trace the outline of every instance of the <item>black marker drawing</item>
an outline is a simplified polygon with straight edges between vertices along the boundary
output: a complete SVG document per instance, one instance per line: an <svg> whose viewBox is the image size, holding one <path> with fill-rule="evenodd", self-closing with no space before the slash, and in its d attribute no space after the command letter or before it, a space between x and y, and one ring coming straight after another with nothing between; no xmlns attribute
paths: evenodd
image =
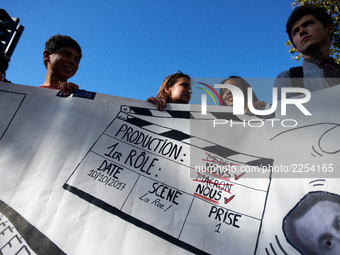
<svg viewBox="0 0 340 255"><path fill-rule="evenodd" d="M314 254L322 255L325 254L339 254L340 252L339 234L340 216L340 197L338 194L322 191L314 191L306 194L288 213L283 220L282 229L288 243L290 244L303 255Z"/></svg>
<svg viewBox="0 0 340 255"><path fill-rule="evenodd" d="M321 157L325 154L336 154L340 152L340 143L333 143L339 136L340 132L339 123L316 123L312 124L303 126L295 128L279 133L270 139L273 141L279 137L289 133L304 130L322 127L321 133L320 133L319 137L312 137L316 139L316 143L311 146L311 155L314 157Z"/></svg>
<svg viewBox="0 0 340 255"><path fill-rule="evenodd" d="M261 227L262 219L270 183L270 170L266 175L262 175L263 179L259 182L254 179L245 179L248 173L231 173L227 178L214 173L196 173L193 165L193 155L200 163L220 165L224 164L256 166L272 166L273 160L242 153L191 135L183 131L157 125L157 118L164 118L188 121L194 117L191 113L183 111L165 111L161 113L157 111L155 117L151 109L128 106L122 106L121 110L92 147L66 182L64 188L85 200L133 224L161 237L174 244L195 253L212 253L222 245L231 250L241 250L255 252ZM242 233L243 238L247 238L248 246L243 245L241 241L217 244L212 241L205 244L201 242L212 234L217 235L232 234L236 235ZM201 232L201 237L192 236L193 232ZM176 224L171 221L164 219L176 217ZM198 220L202 224L195 224Z"/></svg>

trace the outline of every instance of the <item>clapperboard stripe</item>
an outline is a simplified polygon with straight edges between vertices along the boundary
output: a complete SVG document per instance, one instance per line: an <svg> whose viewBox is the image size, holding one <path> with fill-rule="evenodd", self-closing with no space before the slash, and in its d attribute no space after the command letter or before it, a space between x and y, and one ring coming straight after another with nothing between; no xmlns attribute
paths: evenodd
<svg viewBox="0 0 340 255"><path fill-rule="evenodd" d="M185 140L190 138L191 136L183 132L177 130L173 130L159 134L168 138L169 138L181 141Z"/></svg>
<svg viewBox="0 0 340 255"><path fill-rule="evenodd" d="M125 121L141 128L157 134L161 136L173 139L187 144L224 158L240 163L258 167L265 166L272 166L273 162L273 159L267 158L262 158L255 156L242 153L236 151L211 142L198 137L192 136L181 131L169 128L138 118L139 113L144 116L151 116L155 117L150 109L134 107L124 106L123 105L122 110L127 116ZM172 111L171 117L165 113L167 111L163 111L163 117L168 116L167 118L173 118L173 116L183 116L183 114L178 113L181 111ZM161 127L159 132L155 131L158 129L152 128L155 126Z"/></svg>
<svg viewBox="0 0 340 255"><path fill-rule="evenodd" d="M213 153L227 158L228 157L235 156L233 155L239 154L239 153L235 151L228 148L217 145L212 145L214 146L210 146L202 147L202 149L206 150Z"/></svg>
<svg viewBox="0 0 340 255"><path fill-rule="evenodd" d="M265 158L259 158L259 159L252 161L250 161L246 164L253 166L257 166L259 167L264 166L268 167L266 166L272 166L273 164L273 159Z"/></svg>
<svg viewBox="0 0 340 255"><path fill-rule="evenodd" d="M152 109L144 108L129 106L122 106L121 109L122 112L140 115L154 117L158 117L169 118L169 117L181 119L209 119L207 120L214 119L223 119L244 122L237 116L232 114L232 112L209 112L205 115L204 115L199 111L180 111L172 110L160 111Z"/></svg>
<svg viewBox="0 0 340 255"><path fill-rule="evenodd" d="M230 112L226 111L220 112L208 112L204 115L199 111L179 111L171 110L161 111L153 109L136 107L132 106L122 106L120 111L127 113L133 113L139 115L154 117L158 117L169 118L169 117L183 119L208 119L206 120L214 119L218 119L231 120L235 121L244 122L238 116L233 114L233 112L228 109ZM260 120L258 121L275 118L275 112L271 114L259 117L252 115L241 115L247 119L252 118L257 118ZM247 122L247 120L244 121Z"/></svg>
<svg viewBox="0 0 340 255"><path fill-rule="evenodd" d="M145 127L149 125L154 125L153 123L146 121L145 120L133 117L132 118L130 117L126 119L126 122L134 125L140 127Z"/></svg>
<svg viewBox="0 0 340 255"><path fill-rule="evenodd" d="M179 141L183 142L183 140L189 139L191 136L181 131L172 129L162 126L159 127L163 128L160 130L165 130L167 131L157 132L154 130L150 130L152 129L147 127L151 126L155 126L153 125L160 126L156 124L139 118L138 118L132 115L128 115L128 117L124 120L128 123L158 134L158 135L173 139Z"/></svg>
<svg viewBox="0 0 340 255"><path fill-rule="evenodd" d="M192 119L192 117L190 113L191 112L183 111L169 111L169 113L173 118L177 118Z"/></svg>
<svg viewBox="0 0 340 255"><path fill-rule="evenodd" d="M212 146L202 147L200 148L211 153L213 153L222 157L230 159L236 162L243 163L247 164L247 165L260 167L263 166L271 166L273 163L273 159L255 157L255 156L244 154L222 146L218 145L214 145Z"/></svg>

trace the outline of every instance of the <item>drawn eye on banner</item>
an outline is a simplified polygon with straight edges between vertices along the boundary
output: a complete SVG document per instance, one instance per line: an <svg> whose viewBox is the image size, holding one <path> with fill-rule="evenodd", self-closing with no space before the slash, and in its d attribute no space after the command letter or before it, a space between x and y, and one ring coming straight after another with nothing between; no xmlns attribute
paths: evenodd
<svg viewBox="0 0 340 255"><path fill-rule="evenodd" d="M84 157L64 185L65 189L85 200L174 244L195 253L218 253L222 250L237 250L244 254L255 252L272 174L269 170L258 179L252 178L252 174L241 171L241 166L272 166L274 160L245 154L212 142L190 135L190 119L201 118L198 113L185 111L161 111L129 106L122 106L120 111ZM178 130L157 124L166 121L178 121ZM212 114L208 118L217 118ZM201 240L209 240L206 244Z"/></svg>

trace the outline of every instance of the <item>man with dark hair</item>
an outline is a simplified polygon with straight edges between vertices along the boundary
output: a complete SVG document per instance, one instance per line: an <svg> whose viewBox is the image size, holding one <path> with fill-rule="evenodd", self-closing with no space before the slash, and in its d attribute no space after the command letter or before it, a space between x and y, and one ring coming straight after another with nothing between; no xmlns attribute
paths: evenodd
<svg viewBox="0 0 340 255"><path fill-rule="evenodd" d="M43 55L44 64L47 70L45 81L40 87L54 89L60 89L61 93L65 96L69 96L73 91L79 89L79 88L76 84L66 81L70 78L75 75L78 69L81 57L82 57L82 51L79 45L75 40L68 36L60 34L53 36L47 41L45 45L45 49Z"/></svg>
<svg viewBox="0 0 340 255"><path fill-rule="evenodd" d="M325 8L319 7L315 7L308 5L303 5L294 9L287 22L286 27L286 31L290 40L294 46L302 55L304 59L302 65L302 69L296 68L280 73L275 82L274 87L279 87L279 98L281 98L281 93L280 88L296 86L305 88L312 92L339 84L340 79L333 79L336 78L340 78L340 65L336 64L333 58L330 57L330 47L333 34L335 29L333 21L330 15L327 13ZM306 78L298 85L294 84L294 81L290 78L302 78Z"/></svg>
<svg viewBox="0 0 340 255"><path fill-rule="evenodd" d="M287 241L302 254L307 255L327 255L340 254L340 196L336 194L322 191L317 191L315 192L311 192L304 196L284 218L282 227Z"/></svg>

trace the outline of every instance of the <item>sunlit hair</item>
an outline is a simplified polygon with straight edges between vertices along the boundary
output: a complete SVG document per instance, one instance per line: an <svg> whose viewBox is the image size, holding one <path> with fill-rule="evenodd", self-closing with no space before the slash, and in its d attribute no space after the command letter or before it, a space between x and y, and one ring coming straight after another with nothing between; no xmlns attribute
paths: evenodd
<svg viewBox="0 0 340 255"><path fill-rule="evenodd" d="M329 201L340 205L340 195L332 193L323 191L312 191L305 195L283 219L282 229L287 241L302 254L315 254L310 249L310 245L305 243L301 241L300 237L297 233L296 228L296 221L305 215L309 211L318 203L322 201Z"/></svg>
<svg viewBox="0 0 340 255"><path fill-rule="evenodd" d="M231 79L235 80L237 84L234 84L239 87L243 93L245 101L246 104L248 102L247 89L247 88L251 88L251 87L246 80L238 76L231 76L221 81L221 84L223 84L227 81ZM222 101L222 105L227 106L223 99L223 93L225 89L226 88L223 88L219 90L219 95ZM253 102L255 101L259 101L253 90L252 97Z"/></svg>
<svg viewBox="0 0 340 255"><path fill-rule="evenodd" d="M56 52L61 48L64 47L68 47L72 48L78 52L80 60L82 56L82 51L80 45L73 39L69 36L63 35L57 34L59 35L55 35L48 39L46 43L45 44L45 50L52 54ZM45 59L44 62L45 67L47 67L47 62Z"/></svg>
<svg viewBox="0 0 340 255"><path fill-rule="evenodd" d="M327 12L326 8L322 7L317 7L310 5L306 4L306 5L299 6L295 8L288 19L288 20L286 24L286 31L289 37L289 38L295 48L295 45L292 38L292 29L294 24L304 16L308 15L312 15L315 19L322 23L324 28L330 24L334 24L332 18ZM332 40L333 33L332 32L330 39Z"/></svg>
<svg viewBox="0 0 340 255"><path fill-rule="evenodd" d="M191 83L191 79L189 75L181 73L176 73L171 75L170 75L165 78L161 85L158 93L157 98L165 99L167 103L168 102L169 102L171 98L171 94L170 92L166 92L165 90L171 88L177 82L179 78L187 78Z"/></svg>

